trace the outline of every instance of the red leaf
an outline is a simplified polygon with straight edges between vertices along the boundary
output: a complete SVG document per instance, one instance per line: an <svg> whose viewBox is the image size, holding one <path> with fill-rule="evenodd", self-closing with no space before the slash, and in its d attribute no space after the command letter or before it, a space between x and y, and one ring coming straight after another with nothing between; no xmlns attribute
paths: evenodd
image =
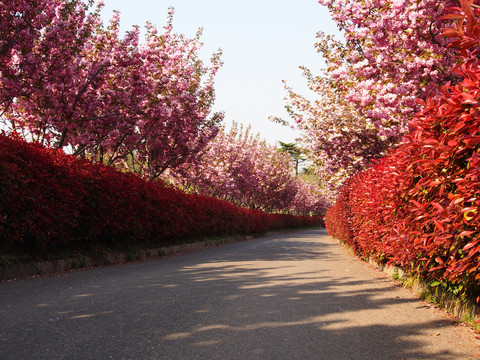
<svg viewBox="0 0 480 360"><path fill-rule="evenodd" d="M475 231L464 231L457 236L462 237L470 237L470 235L475 233Z"/></svg>
<svg viewBox="0 0 480 360"><path fill-rule="evenodd" d="M464 15L457 13L452 13L441 17L440 19L443 20L460 19L461 19L465 16Z"/></svg>
<svg viewBox="0 0 480 360"><path fill-rule="evenodd" d="M472 243L468 243L465 247L463 247L462 251L466 251L470 249L476 245L478 243L474 242L470 242Z"/></svg>
<svg viewBox="0 0 480 360"><path fill-rule="evenodd" d="M480 143L480 136L472 136L474 137L465 138L464 141L467 145L475 145Z"/></svg>
<svg viewBox="0 0 480 360"><path fill-rule="evenodd" d="M436 202L432 202L432 206L433 206L439 210L443 212L444 211L444 207L438 203Z"/></svg>
<svg viewBox="0 0 480 360"><path fill-rule="evenodd" d="M435 219L433 220L438 229L442 232L445 232L445 230L441 223L437 220Z"/></svg>
<svg viewBox="0 0 480 360"><path fill-rule="evenodd" d="M456 132L461 129L465 126L465 123L463 122L458 122L455 126L453 130L453 132Z"/></svg>
<svg viewBox="0 0 480 360"><path fill-rule="evenodd" d="M447 37L457 37L459 36L459 32L456 30L452 28L447 28L442 32L442 36Z"/></svg>
<svg viewBox="0 0 480 360"><path fill-rule="evenodd" d="M423 143L429 145L439 145L439 144L438 140L437 140L433 138L429 138L424 140L423 139Z"/></svg>
<svg viewBox="0 0 480 360"><path fill-rule="evenodd" d="M411 199L410 202L411 202L420 209L422 209L423 211L424 206L419 202L415 200Z"/></svg>
<svg viewBox="0 0 480 360"><path fill-rule="evenodd" d="M467 16L469 23L473 22L474 20L474 16L470 2L466 0L460 0L460 4L462 8L462 9Z"/></svg>

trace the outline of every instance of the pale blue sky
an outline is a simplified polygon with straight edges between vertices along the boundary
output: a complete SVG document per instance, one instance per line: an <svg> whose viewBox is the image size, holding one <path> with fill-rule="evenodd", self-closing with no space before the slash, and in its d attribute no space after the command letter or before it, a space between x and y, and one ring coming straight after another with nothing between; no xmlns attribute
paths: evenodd
<svg viewBox="0 0 480 360"><path fill-rule="evenodd" d="M202 40L204 47L200 55L202 59L208 60L211 54L220 48L224 51L222 58L224 65L219 71L216 78L216 99L214 111L225 111L225 121L228 125L233 120L247 125L251 124L254 133L259 133L262 138L273 144L277 141L292 142L299 135L290 129L267 120L269 116L288 117L284 109L284 92L282 80L287 80L289 84L302 93L306 93L306 83L298 66L304 65L310 68L314 73L323 67L321 55L317 54L314 47L316 32L321 31L331 34L338 34L336 27L327 10L315 0L245 0L241 1L217 0L106 0L103 15L107 21L113 9L120 10L122 30L129 30L133 24L143 27L147 19L161 28L165 25L169 5L175 8L174 31L193 37L200 26L204 29Z"/></svg>

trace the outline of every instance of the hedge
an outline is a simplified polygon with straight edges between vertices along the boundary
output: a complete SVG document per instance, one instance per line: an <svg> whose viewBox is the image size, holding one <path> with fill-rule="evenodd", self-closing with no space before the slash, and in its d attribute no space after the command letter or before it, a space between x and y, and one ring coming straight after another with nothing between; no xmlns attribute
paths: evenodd
<svg viewBox="0 0 480 360"><path fill-rule="evenodd" d="M111 167L76 158L61 151L0 134L0 256L21 255L33 259L45 259L57 253L92 251L101 248L118 249L127 246L164 246L201 237L261 233L268 231L317 225L321 223L322 218L267 213L237 207L228 202L204 196L185 193L157 182L147 181L134 174L121 172Z"/></svg>
<svg viewBox="0 0 480 360"><path fill-rule="evenodd" d="M409 123L411 130L401 144L386 157L353 177L342 188L336 204L326 213L326 226L329 233L350 245L359 255L401 266L413 275L426 279L434 286L441 286L456 295L471 297L480 302L480 65L480 9L468 13L468 22L464 17L457 29L450 29L445 32L458 40L451 45L459 48L459 64L451 78L461 79L455 84L448 83L440 89L439 95L423 102L423 110Z"/></svg>

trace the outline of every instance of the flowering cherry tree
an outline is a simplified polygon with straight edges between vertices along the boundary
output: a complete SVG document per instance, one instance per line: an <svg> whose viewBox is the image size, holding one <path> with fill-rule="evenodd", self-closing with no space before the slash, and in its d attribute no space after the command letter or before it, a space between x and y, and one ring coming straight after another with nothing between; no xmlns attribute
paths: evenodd
<svg viewBox="0 0 480 360"><path fill-rule="evenodd" d="M164 34L159 35L156 28L151 25L147 26L147 43L140 48L140 52L144 65L143 74L147 76L146 82L149 89L142 104L141 115L135 124L138 128L138 133L141 141L137 148L138 159L141 165L151 178L157 177L168 168L175 167L194 158L196 154L206 146L218 133L220 124L223 119L223 114L217 113L210 116L211 108L215 98L213 83L215 74L221 65L220 52L214 54L211 59L212 66L208 68L198 59L197 51L202 46L199 41L201 32L193 39L187 39L183 36L172 33L171 16Z"/></svg>
<svg viewBox="0 0 480 360"><path fill-rule="evenodd" d="M101 1L93 9L81 1L36 1L33 5L21 7L14 3L1 3L1 12L10 15L13 21L1 23L4 33L11 26L29 30L25 36L18 38L19 44L4 44L9 49L2 58L3 116L11 131L24 133L36 141L60 148L70 147L75 155L88 156L111 165L129 159L134 168L150 178L156 178L167 168L176 166L189 159L197 153L217 134L223 114L209 114L214 100L213 79L221 64L219 53L213 55L210 67L205 66L198 57L198 50L201 46L199 33L193 40L172 32L173 8L169 13L169 20L161 34L153 24L147 24L146 43L140 44L138 26L121 38L119 32L119 14L115 12L106 27L100 17ZM7 55L15 59L9 62L5 60Z"/></svg>
<svg viewBox="0 0 480 360"><path fill-rule="evenodd" d="M202 153L199 161L182 166L178 172L181 176L180 180L183 186L191 188L200 193L224 199L243 207L256 208L270 211L282 209L295 195L292 176L293 166L287 154L281 154L274 148L263 142L257 137L251 135L249 128L244 130L242 126L234 124L229 132L223 130Z"/></svg>
<svg viewBox="0 0 480 360"><path fill-rule="evenodd" d="M289 211L294 214L301 215L313 215L324 214L332 204L331 198L330 197L324 186L320 186L320 184L297 177L296 180L296 185L297 191L294 199L289 205Z"/></svg>
<svg viewBox="0 0 480 360"><path fill-rule="evenodd" d="M226 200L243 207L259 209L270 212L292 212L298 214L320 214L326 210L326 201L319 191L313 192L313 186L306 186L303 180L295 176L294 164L289 154L279 152L276 146L268 145L257 136L252 136L249 129L234 123L230 131L222 130L217 136L204 150L197 161L185 164L169 174L175 184L188 191L196 192Z"/></svg>
<svg viewBox="0 0 480 360"><path fill-rule="evenodd" d="M366 118L360 114L355 105L349 102L332 87L326 79L313 78L309 75L309 85L317 90L318 96L313 102L297 94L286 85L291 106L296 108L296 112L290 111L294 114L298 126L303 132L302 141L309 153L309 158L313 163L318 175L325 186L325 190L331 193L345 178L366 166L371 160L384 152L390 143L381 140L378 134L378 129Z"/></svg>
<svg viewBox="0 0 480 360"><path fill-rule="evenodd" d="M0 103L2 114L12 103L14 98L19 95L24 94L28 91L28 86L27 79L36 71L35 66L35 59L30 55L35 44L42 35L42 30L55 18L56 10L60 3L59 1L33 0L12 0L7 2L3 0L0 4Z"/></svg>
<svg viewBox="0 0 480 360"><path fill-rule="evenodd" d="M447 41L442 35L442 29L450 23L441 19L447 8L456 2L452 0L443 1L429 0L419 2L415 0L381 0L367 1L345 0L319 0L321 4L328 6L332 17L344 33L345 41L343 45L320 33L317 48L327 60L327 70L340 87L349 81L354 83L346 91L347 99L356 104L362 114L371 119L382 135L387 137L400 136L405 130L406 121L417 111L416 99L432 95L436 92L436 86L451 76L449 71L454 61L452 50L446 47Z"/></svg>
<svg viewBox="0 0 480 360"><path fill-rule="evenodd" d="M298 127L304 131L306 141L319 168L319 173L324 172L330 176L332 185L350 175L369 164L370 160L385 155L386 150L398 143L408 129L408 121L419 109L416 99L435 95L438 85L447 80L456 81L450 70L456 61L446 39L441 36L443 29L451 23L450 19L442 19L446 9L456 1L375 0L371 1L343 0L320 0L321 5L328 6L332 17L343 34L345 40L341 41L319 32L316 46L326 62L326 67L320 76L314 76L305 68L305 73L311 90L316 93L317 100L310 101L287 86L287 106Z"/></svg>

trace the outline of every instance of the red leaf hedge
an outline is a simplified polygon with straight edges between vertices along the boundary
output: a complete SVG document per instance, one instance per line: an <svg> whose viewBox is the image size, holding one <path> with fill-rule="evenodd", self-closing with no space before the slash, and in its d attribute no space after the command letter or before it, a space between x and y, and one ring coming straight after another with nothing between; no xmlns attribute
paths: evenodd
<svg viewBox="0 0 480 360"><path fill-rule="evenodd" d="M400 146L370 168L351 178L341 190L337 203L326 213L326 226L329 233L347 243L360 255L400 265L412 273L440 284L454 293L480 298L480 146L480 9L476 9L471 14L465 15L459 27L462 31L451 29L447 35L460 38L451 44L460 48L460 65L453 71L464 79L455 85L446 84L437 97L425 100L423 110L410 122L411 130ZM453 9L460 14L462 9Z"/></svg>
<svg viewBox="0 0 480 360"><path fill-rule="evenodd" d="M133 174L119 172L113 168L77 159L60 151L46 148L40 145L9 137L2 134L0 138L0 255L25 255L34 259L44 259L67 250L71 252L91 251L104 247L116 249L128 246L147 245L162 246L206 236L262 233L266 231L315 225L321 223L321 218L306 217L265 213L237 207L228 202L199 195L190 195L155 182L146 181Z"/></svg>

